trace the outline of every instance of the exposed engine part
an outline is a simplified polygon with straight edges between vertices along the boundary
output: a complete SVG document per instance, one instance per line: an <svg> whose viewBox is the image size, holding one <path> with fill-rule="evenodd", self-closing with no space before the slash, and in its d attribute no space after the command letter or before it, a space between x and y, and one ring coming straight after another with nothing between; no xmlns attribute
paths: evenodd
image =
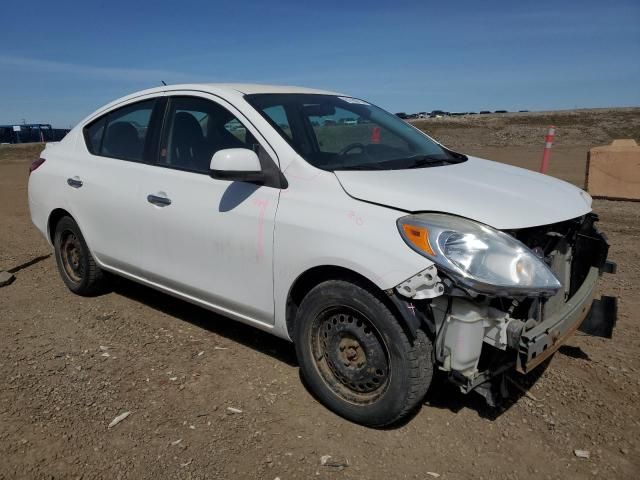
<svg viewBox="0 0 640 480"><path fill-rule="evenodd" d="M440 326L435 314L436 328L443 336L442 348L438 349L440 345L436 345L436 354L442 353L442 369L456 371L468 378L473 378L478 372L478 364L484 343L503 351L509 348L517 349L519 345L520 335L526 325L524 321L510 317L508 313L489 306L489 302L479 303L468 299L454 298L451 302L449 309ZM443 310L444 306L433 303L434 313Z"/></svg>
<svg viewBox="0 0 640 480"><path fill-rule="evenodd" d="M485 321L485 328L484 341L489 344L501 350L506 350L507 347L517 348L519 344L519 334L523 330L525 323L521 320L510 317L508 313L490 307L488 310L488 315Z"/></svg>
<svg viewBox="0 0 640 480"><path fill-rule="evenodd" d="M526 327L526 323L521 320L513 320L507 324L506 329L506 334L507 346L512 349L516 350L519 348L520 340L523 331ZM535 321L533 321L533 325L535 325Z"/></svg>
<svg viewBox="0 0 640 480"><path fill-rule="evenodd" d="M454 285L450 278L440 272L446 294L429 300L435 332L434 353L436 363L464 393L477 391L492 405L505 395L504 373L513 368L525 374L551 355L579 325L584 333L610 338L615 324L616 304L614 297L605 297L590 303L598 273L615 272L615 264L607 260L608 244L605 236L599 233L594 224L598 218L592 213L582 217L555 224L507 232L520 240L546 263L563 285L557 294L548 298L524 296L491 297L473 294Z"/></svg>
<svg viewBox="0 0 640 480"><path fill-rule="evenodd" d="M444 288L435 265L431 266L398 285L395 289L403 296L417 300L436 298L444 293Z"/></svg>
<svg viewBox="0 0 640 480"><path fill-rule="evenodd" d="M507 345L507 326L513 319L510 318L507 313L498 310L494 308L488 308L487 313L487 317L484 324L484 341L502 350L506 349Z"/></svg>
<svg viewBox="0 0 640 480"><path fill-rule="evenodd" d="M444 278L442 282L448 295L454 297L475 298L479 295L475 292L458 287L450 278Z"/></svg>
<svg viewBox="0 0 640 480"><path fill-rule="evenodd" d="M562 282L562 287L555 296L551 297L545 301L542 310L542 318L545 318L561 308L565 304L569 297L571 278L571 264L573 259L572 250L564 237L555 245L555 247L547 256L549 266L556 276Z"/></svg>
<svg viewBox="0 0 640 480"><path fill-rule="evenodd" d="M480 306L468 300L456 297L452 302L449 314L444 321L447 329L444 338L444 346L450 354L445 357L444 366L445 370L455 370L470 378L476 373L484 336L484 322L487 312L487 305Z"/></svg>

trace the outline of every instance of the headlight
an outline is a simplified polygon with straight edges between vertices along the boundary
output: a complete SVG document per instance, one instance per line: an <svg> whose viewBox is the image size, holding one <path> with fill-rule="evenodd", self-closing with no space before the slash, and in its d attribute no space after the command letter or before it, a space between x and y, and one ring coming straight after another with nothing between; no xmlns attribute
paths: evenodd
<svg viewBox="0 0 640 480"><path fill-rule="evenodd" d="M546 264L522 243L505 233L482 224L458 217L442 214L418 214L400 218L397 223L401 235L407 244L417 252L429 258L441 269L450 275L459 285L480 294L501 295L554 295L562 285Z"/></svg>

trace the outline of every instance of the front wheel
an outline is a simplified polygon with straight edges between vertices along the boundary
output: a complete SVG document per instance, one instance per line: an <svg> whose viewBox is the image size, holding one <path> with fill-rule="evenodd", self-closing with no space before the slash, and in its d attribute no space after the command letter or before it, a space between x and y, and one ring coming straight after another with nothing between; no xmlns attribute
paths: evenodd
<svg viewBox="0 0 640 480"><path fill-rule="evenodd" d="M422 330L418 330L416 339L409 338L390 309L373 293L364 286L344 281L332 280L321 283L311 290L303 300L298 311L295 334L296 351L304 379L323 404L338 414L352 421L368 426L383 427L397 422L414 410L424 397L433 376L432 345Z"/></svg>

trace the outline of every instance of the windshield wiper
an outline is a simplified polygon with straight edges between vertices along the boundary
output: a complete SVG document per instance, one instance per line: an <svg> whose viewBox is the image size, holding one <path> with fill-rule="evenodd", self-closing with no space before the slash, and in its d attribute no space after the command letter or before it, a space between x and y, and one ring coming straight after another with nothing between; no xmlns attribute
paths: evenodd
<svg viewBox="0 0 640 480"><path fill-rule="evenodd" d="M379 163L368 163L366 164L360 164L334 167L333 169L334 171L357 170L386 170L389 168Z"/></svg>
<svg viewBox="0 0 640 480"><path fill-rule="evenodd" d="M429 165L445 163L449 163L451 159L445 159L430 155L420 155L418 156L412 157L405 159L413 162L404 167L408 169L413 168L418 168Z"/></svg>
<svg viewBox="0 0 640 480"><path fill-rule="evenodd" d="M331 167L334 171L338 170L342 171L347 170L389 170L408 169L424 167L430 165L441 165L451 163L457 163L453 158L439 158L439 156L433 155L415 155L415 156L384 161L376 163L369 163L350 165L345 166L341 165L336 167Z"/></svg>

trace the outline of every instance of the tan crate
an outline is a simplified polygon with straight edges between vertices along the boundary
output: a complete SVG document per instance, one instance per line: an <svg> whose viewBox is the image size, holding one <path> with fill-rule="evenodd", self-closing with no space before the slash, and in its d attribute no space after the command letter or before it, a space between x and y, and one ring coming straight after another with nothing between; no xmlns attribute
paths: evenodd
<svg viewBox="0 0 640 480"><path fill-rule="evenodd" d="M585 183L587 191L594 197L601 198L627 200L640 200L640 146L632 139L613 140L610 145L595 147L590 150L588 156L586 178Z"/></svg>

